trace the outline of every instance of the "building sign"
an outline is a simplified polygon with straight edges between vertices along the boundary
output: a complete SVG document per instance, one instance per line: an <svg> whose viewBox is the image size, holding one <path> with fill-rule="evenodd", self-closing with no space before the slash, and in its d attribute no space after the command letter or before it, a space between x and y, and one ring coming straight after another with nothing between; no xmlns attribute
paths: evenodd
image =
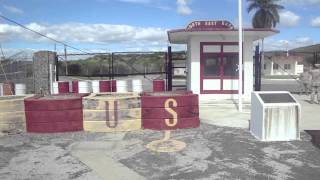
<svg viewBox="0 0 320 180"><path fill-rule="evenodd" d="M186 30L189 31L201 31L217 29L234 29L234 26L228 21L193 21L187 26Z"/></svg>

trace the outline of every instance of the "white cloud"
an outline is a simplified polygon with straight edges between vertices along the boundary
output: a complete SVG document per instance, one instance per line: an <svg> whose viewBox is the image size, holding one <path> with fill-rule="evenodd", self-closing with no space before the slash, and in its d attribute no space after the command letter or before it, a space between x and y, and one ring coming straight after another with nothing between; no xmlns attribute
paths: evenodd
<svg viewBox="0 0 320 180"><path fill-rule="evenodd" d="M282 0L283 5L284 4L288 4L301 5L320 5L320 0Z"/></svg>
<svg viewBox="0 0 320 180"><path fill-rule="evenodd" d="M176 5L177 3L177 13L181 15L189 15L193 12L192 11L188 5L188 0L177 0Z"/></svg>
<svg viewBox="0 0 320 180"><path fill-rule="evenodd" d="M311 45L316 43L309 37L297 37L297 38L289 40L285 39L279 40L271 39L267 39L265 42L265 49L266 51L283 50L292 49L296 48Z"/></svg>
<svg viewBox="0 0 320 180"><path fill-rule="evenodd" d="M139 45L142 48L150 47L151 48L159 48L166 47L167 43L167 30L165 29L153 27L148 27L144 28L140 27L125 25L99 24L70 23L49 25L45 25L36 23L25 24L29 28L39 32L49 37L62 41L75 44L93 44L106 46L116 44L129 45L134 47ZM18 26L6 24L0 24L0 42L17 42L38 43L42 43L53 42L47 39L29 31L25 30Z"/></svg>
<svg viewBox="0 0 320 180"><path fill-rule="evenodd" d="M23 14L24 12L24 11L14 6L8 5L3 5L3 8L8 11L15 14Z"/></svg>
<svg viewBox="0 0 320 180"><path fill-rule="evenodd" d="M316 17L311 20L311 26L316 27L320 27L320 16Z"/></svg>
<svg viewBox="0 0 320 180"><path fill-rule="evenodd" d="M290 11L286 10L284 11L282 11L279 13L280 17L280 24L284 26L291 27L298 25L300 18L301 17L296 14Z"/></svg>

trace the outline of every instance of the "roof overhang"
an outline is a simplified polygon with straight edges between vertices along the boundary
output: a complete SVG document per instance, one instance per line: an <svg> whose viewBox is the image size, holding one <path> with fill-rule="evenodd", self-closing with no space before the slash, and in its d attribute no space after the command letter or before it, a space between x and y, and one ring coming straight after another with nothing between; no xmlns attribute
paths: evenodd
<svg viewBox="0 0 320 180"><path fill-rule="evenodd" d="M211 36L222 37L223 39L227 37L232 37L236 39L237 39L238 35L238 30L236 29L215 29L195 30L181 29L177 29L175 30L171 30L167 32L168 34L168 39L170 43L175 44L187 44L191 36ZM254 28L250 28L252 29L244 29L243 31L244 37L245 39L249 38L254 41L257 40L271 36L276 34L280 32L279 31L274 29Z"/></svg>

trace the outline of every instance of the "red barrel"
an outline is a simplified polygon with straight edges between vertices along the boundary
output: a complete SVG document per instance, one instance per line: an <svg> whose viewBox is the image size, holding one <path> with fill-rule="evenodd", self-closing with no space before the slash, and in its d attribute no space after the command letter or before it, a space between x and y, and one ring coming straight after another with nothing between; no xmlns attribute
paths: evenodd
<svg viewBox="0 0 320 180"><path fill-rule="evenodd" d="M112 93L113 92L117 92L117 84L116 80L111 80Z"/></svg>
<svg viewBox="0 0 320 180"><path fill-rule="evenodd" d="M110 86L111 81L107 80L103 80L105 81L99 81L99 84L100 88L99 86L100 92L111 92L111 84Z"/></svg>
<svg viewBox="0 0 320 180"><path fill-rule="evenodd" d="M70 92L69 87L69 82L58 82L58 88L59 94L68 93Z"/></svg>
<svg viewBox="0 0 320 180"><path fill-rule="evenodd" d="M79 93L79 87L78 82L79 81L76 80L72 81L72 92L75 93Z"/></svg>
<svg viewBox="0 0 320 180"><path fill-rule="evenodd" d="M65 95L43 96L39 95L31 98L27 98L24 100L27 132L44 133L64 132L75 131L79 131L83 130L83 120L82 99L83 95L79 95L63 94Z"/></svg>
<svg viewBox="0 0 320 180"><path fill-rule="evenodd" d="M161 92L165 91L165 81L163 80L153 80L153 92Z"/></svg>
<svg viewBox="0 0 320 180"><path fill-rule="evenodd" d="M14 89L14 84L11 82L7 81L3 83L3 95L14 95L15 94Z"/></svg>
<svg viewBox="0 0 320 180"><path fill-rule="evenodd" d="M144 129L163 130L169 130L191 128L195 128L200 126L199 112L198 95L187 92L168 92L148 93L144 93L141 98L141 102L142 126Z"/></svg>

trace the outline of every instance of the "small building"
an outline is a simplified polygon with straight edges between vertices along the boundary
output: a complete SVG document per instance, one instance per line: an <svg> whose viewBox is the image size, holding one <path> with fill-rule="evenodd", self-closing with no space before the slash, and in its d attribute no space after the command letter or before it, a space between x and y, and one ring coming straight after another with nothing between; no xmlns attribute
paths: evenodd
<svg viewBox="0 0 320 180"><path fill-rule="evenodd" d="M193 21L185 28L172 30L168 31L168 39L171 44L187 44L187 89L190 90L199 95L200 101L206 100L225 99L238 99L238 87L239 79L238 66L239 58L238 53L239 49L238 44L238 31L229 21ZM279 32L279 31L271 29L250 29L244 29L243 54L243 96L245 100L250 100L254 84L254 78L253 59L254 51L253 42L260 39L273 35Z"/></svg>
<svg viewBox="0 0 320 180"><path fill-rule="evenodd" d="M296 76L302 73L303 71L304 65L302 64L304 59L305 58L301 55L292 53L282 52L267 52L264 54L264 58L262 64L262 74L265 76L269 76L282 75L286 76L287 75L292 76Z"/></svg>

